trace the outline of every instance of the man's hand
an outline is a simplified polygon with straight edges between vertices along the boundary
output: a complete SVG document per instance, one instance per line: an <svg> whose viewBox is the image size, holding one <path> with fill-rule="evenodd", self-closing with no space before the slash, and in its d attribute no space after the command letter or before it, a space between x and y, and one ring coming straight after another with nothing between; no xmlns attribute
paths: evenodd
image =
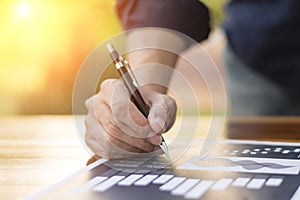
<svg viewBox="0 0 300 200"><path fill-rule="evenodd" d="M153 152L161 142L161 134L170 129L175 122L177 107L174 99L164 94L158 92L151 86L140 87L139 89L145 101L151 109L147 120L130 100L130 96L125 86L121 80L110 79L103 82L99 93L90 98L86 102L86 106L88 110L88 114L85 119L86 129L86 143L98 156L106 158L119 158L126 157L140 153Z"/></svg>

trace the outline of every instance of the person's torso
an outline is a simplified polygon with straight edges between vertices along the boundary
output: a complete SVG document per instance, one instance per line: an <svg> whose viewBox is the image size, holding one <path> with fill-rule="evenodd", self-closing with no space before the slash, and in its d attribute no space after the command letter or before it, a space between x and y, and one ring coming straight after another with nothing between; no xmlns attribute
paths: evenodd
<svg viewBox="0 0 300 200"><path fill-rule="evenodd" d="M224 28L227 35L229 44L235 53L247 64L267 77L286 88L295 89L295 87L299 87L300 81L300 0L234 0L229 2L226 11L227 18L224 23Z"/></svg>

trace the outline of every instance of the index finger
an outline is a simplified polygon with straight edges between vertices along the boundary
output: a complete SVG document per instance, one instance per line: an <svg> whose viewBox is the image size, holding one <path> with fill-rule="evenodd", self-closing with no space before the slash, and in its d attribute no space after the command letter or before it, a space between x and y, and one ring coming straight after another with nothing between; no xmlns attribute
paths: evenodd
<svg viewBox="0 0 300 200"><path fill-rule="evenodd" d="M137 108L130 99L130 95L122 80L117 80L113 81L106 81L102 83L101 88L102 92L101 93L104 97L102 98L107 105L111 108L113 116L121 130L127 134L135 137L144 138L148 138L148 135L152 133L153 131L150 126L147 119L143 115Z"/></svg>

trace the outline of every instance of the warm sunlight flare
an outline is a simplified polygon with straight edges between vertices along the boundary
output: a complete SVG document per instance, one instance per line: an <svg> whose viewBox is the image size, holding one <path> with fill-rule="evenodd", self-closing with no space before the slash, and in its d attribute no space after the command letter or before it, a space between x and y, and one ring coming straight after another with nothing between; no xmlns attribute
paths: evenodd
<svg viewBox="0 0 300 200"><path fill-rule="evenodd" d="M117 0L87 0L83 1L65 0L0 0L0 115L7 114L40 114L59 113L70 114L72 111L71 105L73 84L77 71L85 58L92 49L109 38L122 31L119 21L115 12L114 5ZM201 0L206 2L213 7L220 6L224 0Z"/></svg>
<svg viewBox="0 0 300 200"><path fill-rule="evenodd" d="M43 110L52 110L56 109L70 112L70 102L66 103L66 98L71 98L72 87L76 72L88 52L101 42L121 30L120 26L114 11L114 0L107 0L103 1L95 0L80 1L42 0L1 0L0 5L0 106L0 114L7 113L13 113ZM46 97L47 101L40 101ZM65 109L63 105L69 105ZM35 103L35 107L31 106Z"/></svg>
<svg viewBox="0 0 300 200"><path fill-rule="evenodd" d="M30 6L27 4L22 2L22 3L17 4L16 9L16 11L15 9L17 15L22 18L24 18L28 17L28 16L30 13Z"/></svg>

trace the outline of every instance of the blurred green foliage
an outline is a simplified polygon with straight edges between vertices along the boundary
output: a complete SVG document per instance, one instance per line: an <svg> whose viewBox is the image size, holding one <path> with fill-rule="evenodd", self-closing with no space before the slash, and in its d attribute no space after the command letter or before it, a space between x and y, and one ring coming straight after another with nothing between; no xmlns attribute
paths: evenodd
<svg viewBox="0 0 300 200"><path fill-rule="evenodd" d="M210 9L211 23L211 24L212 29L216 26L220 25L224 17L224 6L226 2L226 0L199 0L202 2Z"/></svg>

